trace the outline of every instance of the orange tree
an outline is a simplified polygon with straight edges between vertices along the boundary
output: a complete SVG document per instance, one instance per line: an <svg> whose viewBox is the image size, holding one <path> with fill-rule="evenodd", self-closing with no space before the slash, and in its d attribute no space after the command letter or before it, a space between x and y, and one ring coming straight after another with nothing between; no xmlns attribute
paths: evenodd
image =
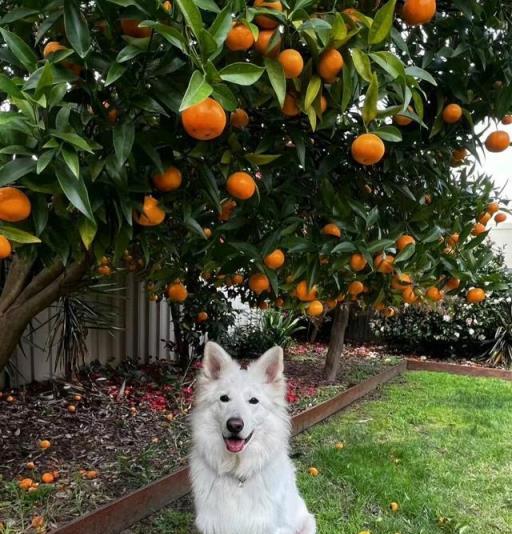
<svg viewBox="0 0 512 534"><path fill-rule="evenodd" d="M352 301L373 305L389 316L402 301L439 300L449 290L464 290L473 303L501 284L498 276L481 274L491 255L484 241L490 216L502 219L490 179L476 174L469 153L476 157L482 142L472 125L490 118L492 134L486 141L488 151L506 150L510 139L494 125L512 109L510 16L498 1L478 2L423 0L297 1L135 0L11 0L0 5L0 94L2 99L0 141L0 250L6 271L0 301L0 369L4 366L27 324L40 310L77 287L92 271L107 277L114 268L128 267L148 279L150 298L167 297L177 311L184 302L185 315L207 328L199 293L229 280L233 292L254 304L298 307L316 316L335 308L334 331L326 364L327 376L334 377L342 348L348 305Z"/></svg>

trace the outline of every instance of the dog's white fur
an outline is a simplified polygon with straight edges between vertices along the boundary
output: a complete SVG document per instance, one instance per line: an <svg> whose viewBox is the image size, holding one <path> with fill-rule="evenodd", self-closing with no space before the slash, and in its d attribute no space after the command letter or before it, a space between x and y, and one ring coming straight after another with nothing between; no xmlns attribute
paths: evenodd
<svg viewBox="0 0 512 534"><path fill-rule="evenodd" d="M202 371L200 375L195 407L192 414L193 443L190 464L196 513L196 526L202 534L315 534L316 523L298 492L293 465L288 455L290 424L286 400L286 384L283 372L283 353L280 347L270 349L244 371L217 343L207 342L205 349ZM240 453L229 452L224 438L230 436L225 423L232 417L241 418L245 425L239 436L245 439L253 432L252 436ZM227 395L230 401L220 401L222 395Z"/></svg>

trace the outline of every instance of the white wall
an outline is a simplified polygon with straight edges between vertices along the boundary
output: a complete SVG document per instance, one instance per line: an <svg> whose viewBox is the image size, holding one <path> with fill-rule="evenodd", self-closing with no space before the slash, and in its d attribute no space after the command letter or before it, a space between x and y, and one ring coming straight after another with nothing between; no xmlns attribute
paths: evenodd
<svg viewBox="0 0 512 534"><path fill-rule="evenodd" d="M495 246L503 250L505 254L505 259L506 265L510 268L512 268L512 222L505 222L492 229L489 235L491 240ZM511 219L510 215L508 219Z"/></svg>

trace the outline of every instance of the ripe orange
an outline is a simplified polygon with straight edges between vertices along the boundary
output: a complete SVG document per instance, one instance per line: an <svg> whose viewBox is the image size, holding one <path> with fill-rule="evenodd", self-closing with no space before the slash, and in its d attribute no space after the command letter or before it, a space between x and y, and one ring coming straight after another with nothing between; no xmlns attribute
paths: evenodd
<svg viewBox="0 0 512 534"><path fill-rule="evenodd" d="M271 30L264 30L259 32L258 38L255 44L255 50L262 55L270 57L276 57L278 56L281 43L281 37L279 36L275 45L270 49L268 48L271 41L273 37L275 32Z"/></svg>
<svg viewBox="0 0 512 534"><path fill-rule="evenodd" d="M508 125L512 124L512 115L505 115L502 120L502 124L507 125Z"/></svg>
<svg viewBox="0 0 512 534"><path fill-rule="evenodd" d="M486 227L481 223L476 223L473 227L472 231L471 232L472 235L477 236L485 232L486 231Z"/></svg>
<svg viewBox="0 0 512 534"><path fill-rule="evenodd" d="M336 307L338 303L336 298L334 298L326 300L325 304L327 308L328 309L330 310L335 308Z"/></svg>
<svg viewBox="0 0 512 534"><path fill-rule="evenodd" d="M291 79L299 77L302 72L304 66L304 62L301 54L297 50L293 49L286 49L281 51L278 57L278 62L282 65L286 79Z"/></svg>
<svg viewBox="0 0 512 534"><path fill-rule="evenodd" d="M26 469L31 470L35 469L35 463L33 462L27 462L25 465Z"/></svg>
<svg viewBox="0 0 512 534"><path fill-rule="evenodd" d="M321 232L326 235L330 235L331 236L340 238L341 236L341 230L336 224L332 223L328 223L322 228Z"/></svg>
<svg viewBox="0 0 512 534"><path fill-rule="evenodd" d="M248 50L252 47L254 43L254 39L253 35L251 31L245 24L239 23L235 23L232 28L229 32L226 38L226 45L229 50L234 51L244 51Z"/></svg>
<svg viewBox="0 0 512 534"><path fill-rule="evenodd" d="M466 293L466 298L469 303L479 303L485 300L486 296L485 292L483 289L479 288L472 288Z"/></svg>
<svg viewBox="0 0 512 534"><path fill-rule="evenodd" d="M2 187L0 190L0 220L8 222L19 222L28 218L31 213L31 203L28 197L23 192L16 188L12 187Z"/></svg>
<svg viewBox="0 0 512 534"><path fill-rule="evenodd" d="M73 396L73 400L77 402L80 402L82 400L82 396L78 394L77 394Z"/></svg>
<svg viewBox="0 0 512 534"><path fill-rule="evenodd" d="M233 285L239 285L243 283L244 279L244 277L240 274L236 274L232 276L232 281Z"/></svg>
<svg viewBox="0 0 512 534"><path fill-rule="evenodd" d="M308 315L315 317L320 315L324 312L324 307L322 303L317 300L313 300L315 301L310 302L307 307L307 311Z"/></svg>
<svg viewBox="0 0 512 534"><path fill-rule="evenodd" d="M398 114L397 114L393 117L393 121L400 126L406 126L412 123L412 119L406 116ZM408 111L412 113L415 111L412 107L413 106L408 106Z"/></svg>
<svg viewBox="0 0 512 534"><path fill-rule="evenodd" d="M386 318L390 318L392 317L396 314L396 310L392 307L387 307L383 310L383 314Z"/></svg>
<svg viewBox="0 0 512 534"><path fill-rule="evenodd" d="M198 313L196 320L199 324L200 323L207 321L208 317L208 313L204 311L202 311Z"/></svg>
<svg viewBox="0 0 512 534"><path fill-rule="evenodd" d="M150 195L145 195L142 211L140 214L134 213L134 218L136 222L140 225L145 226L155 226L161 224L165 218L165 214L164 210L159 207L158 200Z"/></svg>
<svg viewBox="0 0 512 534"><path fill-rule="evenodd" d="M409 274L403 273L399 275L395 275L392 280L391 285L392 288L398 290L404 290L407 286L412 284L412 279Z"/></svg>
<svg viewBox="0 0 512 534"><path fill-rule="evenodd" d="M412 26L429 23L436 14L436 0L406 0L402 10L402 16L406 23Z"/></svg>
<svg viewBox="0 0 512 534"><path fill-rule="evenodd" d="M402 293L402 297L405 303L409 304L413 304L417 299L417 296L413 288L413 287L410 286L403 289Z"/></svg>
<svg viewBox="0 0 512 534"><path fill-rule="evenodd" d="M399 504L396 502L391 502L390 504L390 508L392 512L397 512L399 509Z"/></svg>
<svg viewBox="0 0 512 534"><path fill-rule="evenodd" d="M347 289L347 292L352 296L356 296L360 294L364 291L364 286L362 282L356 280L350 283Z"/></svg>
<svg viewBox="0 0 512 534"><path fill-rule="evenodd" d="M332 83L342 69L344 65L343 57L337 49L329 48L322 53L318 62L317 71L321 78L328 83Z"/></svg>
<svg viewBox="0 0 512 534"><path fill-rule="evenodd" d="M504 213L500 212L495 215L494 219L497 225L498 224L503 222L507 219L507 215Z"/></svg>
<svg viewBox="0 0 512 534"><path fill-rule="evenodd" d="M448 124L453 124L457 122L461 119L463 112L461 107L457 104L448 104L443 110L442 115L443 121Z"/></svg>
<svg viewBox="0 0 512 534"><path fill-rule="evenodd" d="M427 289L425 296L430 300L436 302L442 299L443 295L441 291L436 287L432 286Z"/></svg>
<svg viewBox="0 0 512 534"><path fill-rule="evenodd" d="M280 24L277 20L272 17L265 15L257 15L254 20L257 25L261 28L266 29L272 29L276 28ZM275 10L281 12L283 11L283 6L279 0L275 1L255 0L253 4L255 8L263 8Z"/></svg>
<svg viewBox="0 0 512 534"><path fill-rule="evenodd" d="M319 475L319 470L315 467L311 467L308 469L308 473L312 476L315 477Z"/></svg>
<svg viewBox="0 0 512 534"><path fill-rule="evenodd" d="M504 131L497 131L490 134L485 141L485 145L488 151L494 153L498 153L504 151L509 147L510 143L510 137L508 133Z"/></svg>
<svg viewBox="0 0 512 534"><path fill-rule="evenodd" d="M374 259L374 264L377 271L386 274L390 274L393 270L394 256L387 254L383 253L378 255Z"/></svg>
<svg viewBox="0 0 512 534"><path fill-rule="evenodd" d="M225 112L220 103L209 97L204 100L184 110L181 114L181 121L186 132L195 139L200 140L210 140L218 137L223 133L227 120Z"/></svg>
<svg viewBox="0 0 512 534"><path fill-rule="evenodd" d="M12 395L8 395L10 396L7 396L6 401L10 403L11 403L15 402L16 399Z"/></svg>
<svg viewBox="0 0 512 534"><path fill-rule="evenodd" d="M353 271L357 272L361 271L365 269L367 265L367 261L363 255L359 253L353 253L350 259L350 266Z"/></svg>
<svg viewBox="0 0 512 534"><path fill-rule="evenodd" d="M39 443L39 447L44 450L45 449L47 449L51 447L51 442L48 440L40 440Z"/></svg>
<svg viewBox="0 0 512 534"><path fill-rule="evenodd" d="M454 233L449 236L448 235L447 242L450 247L455 247L459 241L460 237L458 233Z"/></svg>
<svg viewBox="0 0 512 534"><path fill-rule="evenodd" d="M228 200L224 200L221 204L221 212L218 217L220 221L226 221L230 219L237 205L235 201L231 199L226 199Z"/></svg>
<svg viewBox="0 0 512 534"><path fill-rule="evenodd" d="M71 413L76 413L76 406L72 404L69 404L67 407L68 412Z"/></svg>
<svg viewBox="0 0 512 534"><path fill-rule="evenodd" d="M295 96L289 93L287 93L285 97L284 104L282 108L282 112L285 116L290 117L294 117L300 114L300 110L297 104L297 100Z"/></svg>
<svg viewBox="0 0 512 534"><path fill-rule="evenodd" d="M468 154L468 152L465 148L461 147L454 150L452 154L452 158L455 162L459 162L464 161Z"/></svg>
<svg viewBox="0 0 512 534"><path fill-rule="evenodd" d="M264 257L264 262L267 267L274 270L280 268L285 262L285 256L281 249L275 249L273 252Z"/></svg>
<svg viewBox="0 0 512 534"><path fill-rule="evenodd" d="M447 291L448 292L459 288L460 284L460 280L457 278L449 278L445 285L445 291Z"/></svg>
<svg viewBox="0 0 512 534"><path fill-rule="evenodd" d="M97 273L103 276L110 276L112 273L112 268L108 265L100 265L97 269Z"/></svg>
<svg viewBox="0 0 512 534"><path fill-rule="evenodd" d="M320 107L322 114L325 113L326 110L328 105L326 97L323 95L321 95L320 102Z"/></svg>
<svg viewBox="0 0 512 534"><path fill-rule="evenodd" d="M131 37L138 38L143 38L150 37L152 32L151 28L138 28L141 20L124 18L120 21L122 33Z"/></svg>
<svg viewBox="0 0 512 534"><path fill-rule="evenodd" d="M267 276L261 273L257 273L252 275L249 279L249 287L252 291L258 295L266 291L270 288L270 284L269 280Z"/></svg>
<svg viewBox="0 0 512 534"><path fill-rule="evenodd" d="M31 478L26 478L21 480L20 480L18 484L18 487L23 490L26 491L33 486L34 482Z"/></svg>
<svg viewBox="0 0 512 534"><path fill-rule="evenodd" d="M425 194L424 197L424 201L425 205L430 205L432 202L432 196L429 194Z"/></svg>
<svg viewBox="0 0 512 534"><path fill-rule="evenodd" d="M0 236L0 259L4 259L10 256L12 252L12 247L10 242L5 236L1 235Z"/></svg>
<svg viewBox="0 0 512 534"><path fill-rule="evenodd" d="M44 527L45 521L43 516L37 515L33 517L31 521L31 527L34 529L40 529Z"/></svg>
<svg viewBox="0 0 512 534"><path fill-rule="evenodd" d="M46 59L50 55L61 50L65 50L63 49L67 48L60 43L56 41L49 41L45 46L43 50L43 57Z"/></svg>
<svg viewBox="0 0 512 534"><path fill-rule="evenodd" d="M54 482L54 477L52 473L48 472L45 473L44 472L41 478L42 482L46 484L50 484Z"/></svg>
<svg viewBox="0 0 512 534"><path fill-rule="evenodd" d="M491 218L491 214L489 212L485 212L478 218L478 222L484 225L485 225L489 222Z"/></svg>
<svg viewBox="0 0 512 534"><path fill-rule="evenodd" d="M396 242L396 246L399 251L401 251L405 248L410 245L415 245L416 241L415 240L412 236L408 235L402 235Z"/></svg>
<svg viewBox="0 0 512 534"><path fill-rule="evenodd" d="M235 128L242 129L246 127L249 123L249 117L246 111L242 108L238 108L230 114L230 122L231 126Z"/></svg>
<svg viewBox="0 0 512 534"><path fill-rule="evenodd" d="M212 230L210 228L206 227L207 228L203 228L203 231L204 235L207 239L211 238L212 234Z"/></svg>
<svg viewBox="0 0 512 534"><path fill-rule="evenodd" d="M89 479L87 480L92 480L97 478L98 474L97 475L97 471L93 470L89 470L85 472L85 478Z"/></svg>
<svg viewBox="0 0 512 534"><path fill-rule="evenodd" d="M279 297L275 300L274 304L277 308L281 308L283 307L285 303L283 298Z"/></svg>
<svg viewBox="0 0 512 534"><path fill-rule="evenodd" d="M168 0L167 0L162 3L162 8L165 12L169 13L172 9L172 2Z"/></svg>
<svg viewBox="0 0 512 534"><path fill-rule="evenodd" d="M301 280L297 285L295 290L296 296L299 300L306 302L310 302L316 300L318 293L317 286L313 286L311 289L309 288L306 280Z"/></svg>
<svg viewBox="0 0 512 534"><path fill-rule="evenodd" d="M230 175L226 183L226 189L230 195L240 200L246 200L252 197L256 190L256 184L251 175L243 171L239 171Z"/></svg>
<svg viewBox="0 0 512 534"><path fill-rule="evenodd" d="M180 282L174 282L169 284L167 288L167 296L171 302L183 303L187 299L188 295L188 291L184 284Z"/></svg>
<svg viewBox="0 0 512 534"><path fill-rule="evenodd" d="M487 211L492 214L494 214L499 211L500 207L499 203L497 202L492 202L487 205Z"/></svg>
<svg viewBox="0 0 512 534"><path fill-rule="evenodd" d="M154 176L152 180L154 187L158 190L162 192L168 192L173 191L177 189L181 186L182 180L182 174L180 170L173 165L165 170L162 174L158 174Z"/></svg>
<svg viewBox="0 0 512 534"><path fill-rule="evenodd" d="M383 158L385 151L385 146L382 140L377 135L370 133L366 133L358 136L353 142L351 148L352 157L359 163L363 165L372 165L378 163Z"/></svg>

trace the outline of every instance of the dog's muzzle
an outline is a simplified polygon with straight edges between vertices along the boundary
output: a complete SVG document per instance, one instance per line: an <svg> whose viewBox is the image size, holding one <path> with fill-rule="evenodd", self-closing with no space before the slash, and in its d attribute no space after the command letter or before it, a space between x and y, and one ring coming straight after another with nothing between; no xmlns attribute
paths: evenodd
<svg viewBox="0 0 512 534"><path fill-rule="evenodd" d="M232 453L238 453L242 452L252 437L254 432L251 432L247 438L242 438L236 435L232 435L228 437L223 436L223 437L227 450Z"/></svg>

